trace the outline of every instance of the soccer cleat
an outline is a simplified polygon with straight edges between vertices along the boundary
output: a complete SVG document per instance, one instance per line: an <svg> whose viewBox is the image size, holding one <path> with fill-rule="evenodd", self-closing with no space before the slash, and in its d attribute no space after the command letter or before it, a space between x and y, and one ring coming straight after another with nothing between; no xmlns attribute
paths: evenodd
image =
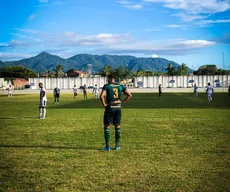
<svg viewBox="0 0 230 192"><path fill-rule="evenodd" d="M110 151L110 147L106 147L101 150L105 151Z"/></svg>
<svg viewBox="0 0 230 192"><path fill-rule="evenodd" d="M115 150L120 150L121 148L119 146L115 146Z"/></svg>
<svg viewBox="0 0 230 192"><path fill-rule="evenodd" d="M43 117L41 116L36 117L39 119Z"/></svg>
<svg viewBox="0 0 230 192"><path fill-rule="evenodd" d="M45 119L47 118L43 116L41 117L39 118L41 119Z"/></svg>

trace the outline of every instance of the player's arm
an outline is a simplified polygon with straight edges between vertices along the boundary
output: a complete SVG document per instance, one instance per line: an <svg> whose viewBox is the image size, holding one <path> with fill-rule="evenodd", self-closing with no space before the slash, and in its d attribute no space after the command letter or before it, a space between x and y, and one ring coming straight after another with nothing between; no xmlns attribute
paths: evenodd
<svg viewBox="0 0 230 192"><path fill-rule="evenodd" d="M106 90L102 90L102 91L100 95L100 99L103 106L106 107L108 105L105 101Z"/></svg>
<svg viewBox="0 0 230 192"><path fill-rule="evenodd" d="M120 102L122 103L120 104L124 104L125 103L132 98L132 94L126 89L124 92L124 93L126 96L124 100Z"/></svg>

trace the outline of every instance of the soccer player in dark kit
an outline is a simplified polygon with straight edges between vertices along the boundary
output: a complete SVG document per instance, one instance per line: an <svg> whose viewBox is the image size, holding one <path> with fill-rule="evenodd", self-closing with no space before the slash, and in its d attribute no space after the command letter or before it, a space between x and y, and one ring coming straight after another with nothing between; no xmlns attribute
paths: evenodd
<svg viewBox="0 0 230 192"><path fill-rule="evenodd" d="M54 99L54 104L58 104L59 103L60 93L60 89L57 87L56 86L53 93Z"/></svg>
<svg viewBox="0 0 230 192"><path fill-rule="evenodd" d="M100 97L102 103L105 108L104 117L104 136L106 145L104 149L102 150L109 151L110 149L110 143L109 145L110 139L110 126L111 124L115 126L115 150L120 150L120 132L121 112L121 105L130 100L132 96L130 92L124 86L119 84L115 82L115 78L113 75L109 75L108 78L108 83L103 86L102 91ZM121 102L121 96L123 92L127 96ZM106 100L105 98L106 95Z"/></svg>

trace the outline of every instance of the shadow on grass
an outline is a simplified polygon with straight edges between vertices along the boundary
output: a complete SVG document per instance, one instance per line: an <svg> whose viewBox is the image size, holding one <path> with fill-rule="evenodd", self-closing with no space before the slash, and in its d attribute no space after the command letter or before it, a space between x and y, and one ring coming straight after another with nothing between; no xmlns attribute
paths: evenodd
<svg viewBox="0 0 230 192"><path fill-rule="evenodd" d="M196 97L191 93L163 93L160 98L157 93L132 93L133 96L131 100L123 105L122 108L139 109L145 109L168 108L221 108L225 109L230 108L230 98L227 93L217 93L213 95L213 102L209 104L208 100L207 95L203 93ZM64 108L103 108L100 100L88 99L82 100L84 99L77 99L70 102L63 104L61 100L59 105L50 104L48 107L51 108L63 109Z"/></svg>
<svg viewBox="0 0 230 192"><path fill-rule="evenodd" d="M102 150L98 148L88 147L76 146L78 147L70 146L72 147L64 146L56 146L46 145L48 146L42 145L44 146L40 145L36 146L37 145L6 145L2 144L1 146L0 144L0 148L34 148L49 149L64 149L79 150L96 150L96 151L100 150L98 151Z"/></svg>

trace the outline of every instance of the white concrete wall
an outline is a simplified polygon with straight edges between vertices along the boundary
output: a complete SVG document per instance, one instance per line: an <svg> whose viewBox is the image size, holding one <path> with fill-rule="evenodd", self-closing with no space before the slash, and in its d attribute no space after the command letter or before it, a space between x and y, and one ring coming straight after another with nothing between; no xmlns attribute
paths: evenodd
<svg viewBox="0 0 230 192"><path fill-rule="evenodd" d="M8 86L13 84L12 83L11 81L8 82L3 79L5 78L0 78L0 87L4 86L5 87L10 87Z"/></svg>
<svg viewBox="0 0 230 192"><path fill-rule="evenodd" d="M138 82L143 82L143 86L144 88L148 87L155 88L159 86L157 85L161 84L162 87L167 87L169 86L175 88L180 87L184 88L188 87L192 87L195 83L198 87L205 87L209 82L213 87L217 87L216 86L215 80L219 80L219 83L221 87L226 87L230 85L230 75L208 75L198 76L192 75L194 76L158 76L140 77L136 77L134 83L135 83L135 87L138 87ZM170 80L174 80L176 82L174 83L170 83ZM194 80L194 83L189 83L189 80Z"/></svg>
<svg viewBox="0 0 230 192"><path fill-rule="evenodd" d="M96 84L100 87L102 87L105 83L106 85L106 77L88 77L90 78L84 77L79 77L75 78L29 78L29 83L34 83L36 89L39 89L38 85L41 81L42 82L45 88L48 89L55 89L53 88L58 87L61 89L72 89L75 84L77 88L86 84L86 86L93 86Z"/></svg>

